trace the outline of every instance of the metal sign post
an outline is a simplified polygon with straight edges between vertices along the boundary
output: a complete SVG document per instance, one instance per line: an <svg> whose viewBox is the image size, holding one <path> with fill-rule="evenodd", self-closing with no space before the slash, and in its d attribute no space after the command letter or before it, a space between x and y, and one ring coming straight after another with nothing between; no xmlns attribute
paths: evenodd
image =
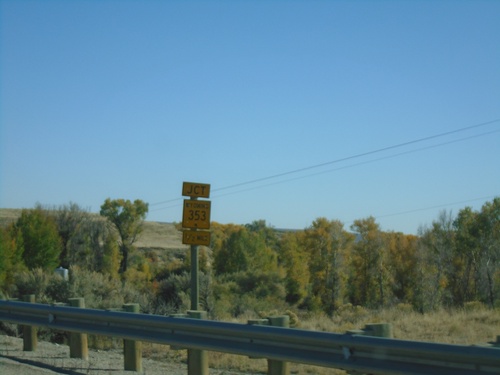
<svg viewBox="0 0 500 375"><path fill-rule="evenodd" d="M210 185L201 183L183 182L182 195L191 197L184 201L182 225L183 229L190 229L183 231L183 238L182 243L191 245L191 310L199 310L199 256L198 245L208 246L210 243L210 232L200 230L205 229L210 229L210 221L211 201L199 200L197 198L208 198L210 193Z"/></svg>
<svg viewBox="0 0 500 375"><path fill-rule="evenodd" d="M199 256L198 245L191 245L190 253L191 257L191 310L199 311Z"/></svg>

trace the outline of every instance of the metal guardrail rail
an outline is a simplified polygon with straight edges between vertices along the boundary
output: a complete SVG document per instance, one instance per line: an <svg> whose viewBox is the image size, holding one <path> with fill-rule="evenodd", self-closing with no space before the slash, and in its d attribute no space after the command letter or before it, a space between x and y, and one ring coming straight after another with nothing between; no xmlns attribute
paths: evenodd
<svg viewBox="0 0 500 375"><path fill-rule="evenodd" d="M380 338L346 334L339 334L295 329L182 318L78 308L9 301L0 301L0 321L66 331L101 335L133 340L171 345L186 348L213 351L342 369L349 371L374 374L413 375L447 375L500 374L500 350L492 347L454 345Z"/></svg>

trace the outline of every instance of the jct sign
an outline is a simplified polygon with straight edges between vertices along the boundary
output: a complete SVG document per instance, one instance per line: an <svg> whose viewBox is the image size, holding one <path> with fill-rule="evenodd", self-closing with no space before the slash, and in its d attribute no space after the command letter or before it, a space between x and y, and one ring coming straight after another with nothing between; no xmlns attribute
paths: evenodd
<svg viewBox="0 0 500 375"><path fill-rule="evenodd" d="M186 196L193 197L208 198L210 193L210 184L195 183L189 182L183 182L182 196Z"/></svg>

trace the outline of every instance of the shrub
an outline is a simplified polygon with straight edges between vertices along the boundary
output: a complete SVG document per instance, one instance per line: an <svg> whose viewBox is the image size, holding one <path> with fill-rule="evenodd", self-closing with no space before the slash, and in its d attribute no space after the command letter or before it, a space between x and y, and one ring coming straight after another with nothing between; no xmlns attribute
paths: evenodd
<svg viewBox="0 0 500 375"><path fill-rule="evenodd" d="M48 299L53 302L64 302L71 298L71 286L69 282L59 275L54 275L50 277L47 284L45 293Z"/></svg>
<svg viewBox="0 0 500 375"><path fill-rule="evenodd" d="M23 210L22 214L13 227L15 233L19 233L22 237L23 250L22 255L26 266L31 269L40 268L47 270L54 270L59 264L59 259L62 249L62 243L58 233L56 225L53 218L40 208L30 210Z"/></svg>
<svg viewBox="0 0 500 375"><path fill-rule="evenodd" d="M90 308L104 309L121 307L124 303L125 299L122 293L122 285L120 281L106 275L96 272L89 272L73 266L70 270L71 297L80 297L85 299L85 307Z"/></svg>
<svg viewBox="0 0 500 375"><path fill-rule="evenodd" d="M180 311L188 309L190 282L190 276L187 272L179 275L172 274L167 278L159 282L156 297L153 304L153 313L158 314L165 315L177 313Z"/></svg>
<svg viewBox="0 0 500 375"><path fill-rule="evenodd" d="M37 268L32 270L22 272L16 275L15 280L16 289L15 296L16 297L21 299L24 295L34 294L36 296L37 302L44 302L48 303L53 302L46 295L46 289L49 284L49 280L51 276L40 268Z"/></svg>

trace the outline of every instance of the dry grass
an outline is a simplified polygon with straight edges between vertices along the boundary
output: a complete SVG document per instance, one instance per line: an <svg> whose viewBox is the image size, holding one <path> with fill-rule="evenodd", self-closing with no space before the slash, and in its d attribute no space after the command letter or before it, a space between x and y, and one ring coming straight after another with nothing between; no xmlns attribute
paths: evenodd
<svg viewBox="0 0 500 375"><path fill-rule="evenodd" d="M344 333L348 330L355 329L362 329L366 324L375 323L392 323L394 338L417 341L424 341L465 345L484 344L495 341L500 332L500 311L477 306L473 309L441 310L426 314L415 313L408 305L403 305L390 309L371 311L358 307L347 305L335 317L330 317L320 314L316 315L304 314L301 318L298 328L339 333ZM267 362L263 359L254 359L222 353L210 352L209 357L210 367L230 371L246 372L256 374L267 372ZM158 360L165 359L186 362L186 350L174 351L165 346L146 343L144 355ZM345 371L291 363L291 374L314 374L318 375L335 374L345 374Z"/></svg>
<svg viewBox="0 0 500 375"><path fill-rule="evenodd" d="M139 248L150 248L173 249L188 249L188 246L182 244L182 233L176 228L175 224L171 223L149 222L145 222L144 225L143 230L135 245Z"/></svg>

